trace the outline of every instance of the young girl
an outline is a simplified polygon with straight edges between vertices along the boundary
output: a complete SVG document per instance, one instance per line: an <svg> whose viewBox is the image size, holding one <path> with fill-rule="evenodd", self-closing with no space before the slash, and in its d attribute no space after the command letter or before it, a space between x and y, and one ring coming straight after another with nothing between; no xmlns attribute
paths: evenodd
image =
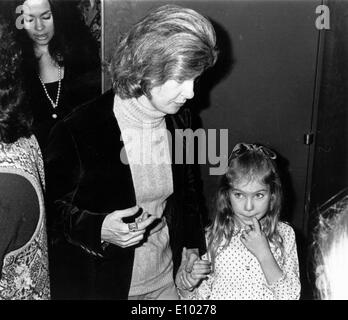
<svg viewBox="0 0 348 320"><path fill-rule="evenodd" d="M282 187L275 163L276 155L266 147L259 145L241 143L236 145L231 154L227 171L222 177L217 193L213 223L207 228L206 238L207 242L207 254L195 262L190 275L178 277L177 282L179 294L182 298L195 299L298 299L300 295L299 269L294 230L289 225L279 221L282 201ZM210 263L212 271L209 276L204 278L198 287L191 291L209 271Z"/></svg>

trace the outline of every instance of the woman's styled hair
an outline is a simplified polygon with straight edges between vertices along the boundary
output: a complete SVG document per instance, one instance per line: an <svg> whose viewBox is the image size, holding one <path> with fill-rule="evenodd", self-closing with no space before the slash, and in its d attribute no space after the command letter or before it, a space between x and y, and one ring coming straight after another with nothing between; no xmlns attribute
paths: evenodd
<svg viewBox="0 0 348 320"><path fill-rule="evenodd" d="M164 84L167 80L175 80L179 82L197 77L205 70L215 64L217 58L216 37L212 24L204 17L192 9L185 8L175 5L164 5L151 12L135 25L125 34L115 50L110 66L114 92L124 99L131 98L136 98L142 95L150 96L150 90L154 87Z"/></svg>
<svg viewBox="0 0 348 320"><path fill-rule="evenodd" d="M319 209L319 219L315 231L315 267L317 294L318 298L325 300L348 300L348 276L347 272L348 268L348 189L346 189L331 199ZM342 198L339 200L336 198Z"/></svg>
<svg viewBox="0 0 348 320"><path fill-rule="evenodd" d="M21 52L14 39L13 33L10 31L9 26L1 16L0 19L0 95L0 141L6 143L12 143L21 137L30 137L31 116L23 101L24 94L22 87L22 73L20 72Z"/></svg>
<svg viewBox="0 0 348 320"><path fill-rule="evenodd" d="M270 209L263 218L261 223L263 231L268 239L283 251L283 241L276 228L278 223L282 205L282 187L276 163L275 164L276 155L273 151L261 145L253 144L239 143L234 148L230 156L229 163L225 174L221 177L214 201L213 212L213 220L207 229L207 246L211 261L214 266L219 247L226 248L230 242L231 238L239 232L238 226L235 222L235 218L230 198L232 190L235 184L244 179L251 182L254 178L261 183L270 187L271 198Z"/></svg>

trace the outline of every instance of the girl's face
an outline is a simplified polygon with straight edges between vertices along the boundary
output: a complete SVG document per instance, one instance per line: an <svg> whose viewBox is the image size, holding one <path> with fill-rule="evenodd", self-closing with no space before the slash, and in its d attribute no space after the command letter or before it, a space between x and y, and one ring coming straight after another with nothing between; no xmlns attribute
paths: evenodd
<svg viewBox="0 0 348 320"><path fill-rule="evenodd" d="M273 198L270 191L270 187L263 184L257 179L248 180L246 179L242 179L235 183L230 195L231 204L235 215L238 221L243 225L245 224L249 225L253 224L251 218L256 217L259 221L267 213L270 208L271 202Z"/></svg>
<svg viewBox="0 0 348 320"><path fill-rule="evenodd" d="M23 5L24 15L24 27L27 31L28 35L33 41L35 46L46 46L54 36L54 27L53 16L51 10L48 0L26 0Z"/></svg>
<svg viewBox="0 0 348 320"><path fill-rule="evenodd" d="M194 97L194 79L190 79L182 82L178 82L175 80L168 80L162 85L155 87L150 90L151 97L149 100L153 107L158 110L166 114L173 114L177 113L187 100Z"/></svg>

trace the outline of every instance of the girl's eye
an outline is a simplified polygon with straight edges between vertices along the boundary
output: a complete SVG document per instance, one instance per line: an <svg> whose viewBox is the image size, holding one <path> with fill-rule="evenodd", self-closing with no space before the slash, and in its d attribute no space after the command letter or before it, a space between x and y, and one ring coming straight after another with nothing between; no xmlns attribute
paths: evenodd
<svg viewBox="0 0 348 320"><path fill-rule="evenodd" d="M243 194L238 192L236 192L232 194L236 197L234 198L241 199L243 196Z"/></svg>
<svg viewBox="0 0 348 320"><path fill-rule="evenodd" d="M43 19L48 20L51 18L51 14L47 15L46 15L42 17Z"/></svg>

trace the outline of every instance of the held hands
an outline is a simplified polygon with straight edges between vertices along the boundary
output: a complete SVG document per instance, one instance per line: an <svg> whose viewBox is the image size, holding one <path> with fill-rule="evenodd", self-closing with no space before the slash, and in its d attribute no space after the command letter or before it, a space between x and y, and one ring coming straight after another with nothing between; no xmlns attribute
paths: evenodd
<svg viewBox="0 0 348 320"><path fill-rule="evenodd" d="M153 223L157 218L148 214L149 213L145 212L143 214L136 223L127 224L122 221L122 218L129 217L135 215L139 209L138 205L130 208L122 210L116 210L106 216L103 222L101 232L101 240L111 243L120 247L124 248L136 245L144 238L144 234L147 227Z"/></svg>
<svg viewBox="0 0 348 320"><path fill-rule="evenodd" d="M240 238L241 241L248 250L260 261L266 256L267 256L271 253L268 241L265 234L261 229L259 222L256 217L252 217L252 223L248 226L250 226L250 230L244 230L241 235Z"/></svg>
<svg viewBox="0 0 348 320"><path fill-rule="evenodd" d="M181 265L178 271L176 278L176 284L179 289L184 290L192 291L199 283L202 279L206 278L209 273L210 275L211 269L211 265L209 261L200 259L198 253L193 249L189 249L183 248Z"/></svg>

